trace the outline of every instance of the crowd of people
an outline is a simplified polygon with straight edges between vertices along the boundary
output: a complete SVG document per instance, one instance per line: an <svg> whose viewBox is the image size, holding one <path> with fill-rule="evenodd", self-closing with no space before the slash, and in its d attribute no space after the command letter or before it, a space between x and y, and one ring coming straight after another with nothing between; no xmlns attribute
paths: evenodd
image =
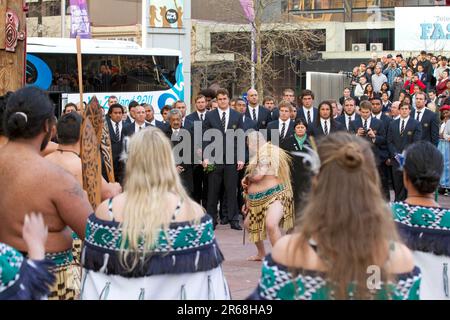
<svg viewBox="0 0 450 320"><path fill-rule="evenodd" d="M1 98L0 163L0 183L5 191L0 194L0 299L232 299L222 266L225 258L215 235L217 224L229 225L232 230L248 229L248 240L255 244L257 252L247 260L262 261L261 278L250 299L449 299L448 264L450 260L450 210L440 206L435 197L438 190L449 188L450 102L441 89L441 83L448 73L445 58L424 53L407 69L399 93L396 85L406 62L400 55L362 64L352 72L352 86L345 89L340 99L316 102L313 90L303 90L297 101L294 89L285 89L281 101L269 96L261 98L255 89L248 90L246 99L230 97L227 89L205 90L194 97L195 109L191 114L183 100L161 108L162 121L156 120L153 106L135 102L123 107L114 96L110 96L104 122L110 135L114 182L102 165L101 203L94 211L83 188L80 137L83 116L78 105L68 104L59 120L55 118L54 106L44 92L34 87L26 87ZM264 245L266 238L272 247L268 254Z"/></svg>

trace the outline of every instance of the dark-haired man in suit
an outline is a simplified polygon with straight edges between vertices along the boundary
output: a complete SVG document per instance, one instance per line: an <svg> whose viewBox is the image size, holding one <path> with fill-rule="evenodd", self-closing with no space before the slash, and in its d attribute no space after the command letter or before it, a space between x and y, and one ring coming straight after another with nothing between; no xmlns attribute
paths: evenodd
<svg viewBox="0 0 450 320"><path fill-rule="evenodd" d="M145 109L146 116L145 117L145 121L146 123L158 128L164 132L166 132L168 128L168 125L165 124L161 121L155 119L154 114L154 107L149 104L143 103L142 105Z"/></svg>
<svg viewBox="0 0 450 320"><path fill-rule="evenodd" d="M403 183L403 173L400 169L399 157L408 145L412 144L420 140L422 135L422 131L420 123L410 116L411 106L405 102L400 105L400 118L397 120L393 120L390 124L388 132L388 146L390 159L388 161L392 166L392 173L395 195L395 201L402 201L406 199L407 193Z"/></svg>
<svg viewBox="0 0 450 320"><path fill-rule="evenodd" d="M123 106L119 104L112 104L109 108L108 113L105 119L108 126L111 143L111 149L113 164L114 174L116 182L122 183L123 179L124 171L123 164L120 160L120 156L122 152L125 122L122 121L123 111ZM103 169L103 176L107 179L106 171Z"/></svg>
<svg viewBox="0 0 450 320"><path fill-rule="evenodd" d="M215 129L215 133L220 132L222 140L221 150L214 149L215 153L207 147L216 141L207 141L204 137L203 150L203 165L206 169L210 163L215 165L214 170L208 174L208 197L207 212L212 216L214 223L214 227L217 223L217 208L218 202L221 197L221 184L223 180L227 203L228 219L232 229L243 230L239 224L239 210L237 206L237 187L238 171L243 169L245 157L245 150L238 150L237 138L233 137L227 139L227 133L232 134L238 129L243 129L243 123L242 116L236 111L230 108L228 91L225 89L218 89L216 99L218 104L218 108L209 112L206 114L204 126L205 134L211 129ZM235 152L231 156L227 152Z"/></svg>
<svg viewBox="0 0 450 320"><path fill-rule="evenodd" d="M325 135L326 136L335 132L340 131L344 131L345 127L341 123L337 121L332 118L332 108L331 104L327 101L323 101L318 108L318 112L319 114L312 126L309 129L309 134L317 138Z"/></svg>
<svg viewBox="0 0 450 320"><path fill-rule="evenodd" d="M319 118L318 109L313 107L314 101L314 93L310 90L303 90L301 95L302 107L298 108L297 114L297 118L295 119L300 119L307 124L309 128L313 127L314 125L317 121L315 121Z"/></svg>
<svg viewBox="0 0 450 320"><path fill-rule="evenodd" d="M205 207L207 206L207 194L208 182L207 175L204 171L202 164L202 145L194 146L195 152L194 156L193 171L193 184L194 190L193 194L194 200L200 204ZM206 108L206 97L203 95L198 95L195 99L196 110L187 116L185 120L194 124L194 129L196 124L200 124L201 128L200 134L204 133L203 132L203 126L207 111ZM201 139L194 140L194 144L197 140L201 141ZM192 135L193 140L195 135ZM193 132L195 133L195 129Z"/></svg>
<svg viewBox="0 0 450 320"><path fill-rule="evenodd" d="M439 124L438 119L435 112L430 110L425 107L426 101L426 96L424 92L419 92L415 94L416 100L416 109L411 112L411 117L420 122L422 129L422 135L421 140L428 141L435 145L437 147L439 140Z"/></svg>
<svg viewBox="0 0 450 320"><path fill-rule="evenodd" d="M289 138L293 135L294 131L295 122L290 118L291 112L294 107L291 103L286 101L282 101L279 105L278 110L279 108L279 119L275 121L270 122L267 128L267 137L268 137L267 141L271 141L272 143L276 143L277 145L282 146L284 141ZM271 134L277 133L277 138ZM274 139L272 142L272 138Z"/></svg>
<svg viewBox="0 0 450 320"><path fill-rule="evenodd" d="M390 201L389 180L386 171L385 161L389 158L389 153L387 147L387 139L386 130L382 121L372 117L371 115L372 109L372 104L368 101L362 101L360 105L360 117L351 123L351 132L367 140L371 144L372 148L379 173L382 186L382 191L387 201Z"/></svg>

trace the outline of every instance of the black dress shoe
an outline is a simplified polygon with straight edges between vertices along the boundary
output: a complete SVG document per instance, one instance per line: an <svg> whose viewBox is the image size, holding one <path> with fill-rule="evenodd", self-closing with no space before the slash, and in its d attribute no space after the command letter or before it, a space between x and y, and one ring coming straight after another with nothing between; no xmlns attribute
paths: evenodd
<svg viewBox="0 0 450 320"><path fill-rule="evenodd" d="M228 217L227 219L226 217L221 220L221 225L225 225L229 223Z"/></svg>
<svg viewBox="0 0 450 320"><path fill-rule="evenodd" d="M238 221L234 221L230 222L231 229L238 230L242 230L242 228L239 223Z"/></svg>

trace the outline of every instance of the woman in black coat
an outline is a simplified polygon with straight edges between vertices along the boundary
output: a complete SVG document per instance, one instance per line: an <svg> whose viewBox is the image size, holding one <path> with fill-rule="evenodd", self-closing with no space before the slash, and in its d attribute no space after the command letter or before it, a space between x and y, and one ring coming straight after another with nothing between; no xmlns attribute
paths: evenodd
<svg viewBox="0 0 450 320"><path fill-rule="evenodd" d="M293 135L283 141L281 146L285 151L289 152L293 159L292 158L291 178L295 204L295 210L297 214L302 210L306 196L310 190L312 174L310 160L311 162L310 150L312 149L310 139L307 133L308 129L307 123L301 119L298 119L295 123L294 131L295 130Z"/></svg>

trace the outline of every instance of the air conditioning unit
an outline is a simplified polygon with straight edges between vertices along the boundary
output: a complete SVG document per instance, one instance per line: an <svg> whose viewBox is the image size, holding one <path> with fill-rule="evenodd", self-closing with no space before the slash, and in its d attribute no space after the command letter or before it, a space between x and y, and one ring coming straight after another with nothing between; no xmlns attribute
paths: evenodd
<svg viewBox="0 0 450 320"><path fill-rule="evenodd" d="M355 52L362 52L366 51L366 44L364 43L353 43L352 46L352 51Z"/></svg>
<svg viewBox="0 0 450 320"><path fill-rule="evenodd" d="M371 43L370 46L370 51L377 51L375 52L383 51L383 43Z"/></svg>

